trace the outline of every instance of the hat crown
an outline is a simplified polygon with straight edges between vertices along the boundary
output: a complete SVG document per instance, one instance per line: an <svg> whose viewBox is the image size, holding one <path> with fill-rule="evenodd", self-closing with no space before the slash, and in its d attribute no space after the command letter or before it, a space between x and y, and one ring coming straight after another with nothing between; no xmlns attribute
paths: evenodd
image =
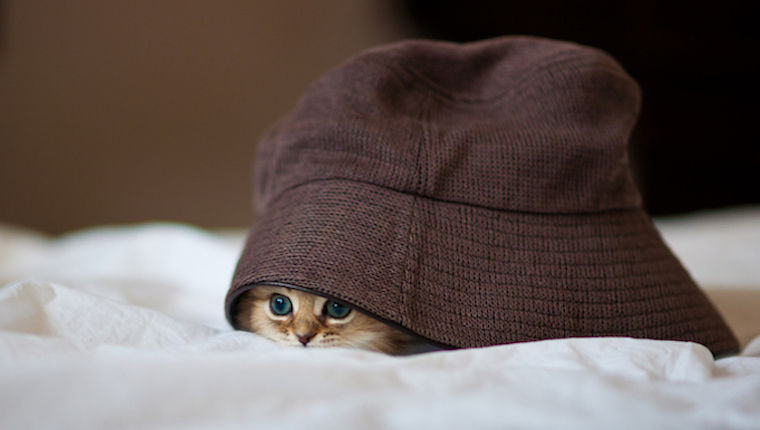
<svg viewBox="0 0 760 430"><path fill-rule="evenodd" d="M367 51L348 60L312 85L294 112L271 130L261 141L258 159L257 200L262 210L285 190L313 181L341 179L357 181L427 198L500 210L548 213L580 213L641 207L641 201L629 168L626 147L640 108L639 87L617 62L602 51L569 43L526 37L505 37L471 44L424 41L407 41Z"/></svg>

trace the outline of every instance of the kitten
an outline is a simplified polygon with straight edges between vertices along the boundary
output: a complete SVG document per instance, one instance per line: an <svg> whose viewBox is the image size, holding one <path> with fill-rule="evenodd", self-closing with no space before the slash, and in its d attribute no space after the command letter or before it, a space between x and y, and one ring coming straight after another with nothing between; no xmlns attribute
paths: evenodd
<svg viewBox="0 0 760 430"><path fill-rule="evenodd" d="M397 354L403 351L412 340L410 336L351 308L320 296L289 288L270 286L259 286L248 291L241 297L236 319L239 328L253 332L280 344L292 346L315 347L352 347L392 354Z"/></svg>

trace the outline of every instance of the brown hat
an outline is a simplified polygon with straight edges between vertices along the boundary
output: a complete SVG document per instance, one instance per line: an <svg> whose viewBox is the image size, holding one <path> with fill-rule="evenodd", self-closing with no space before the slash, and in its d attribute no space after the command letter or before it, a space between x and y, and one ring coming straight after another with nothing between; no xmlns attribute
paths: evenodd
<svg viewBox="0 0 760 430"><path fill-rule="evenodd" d="M240 260L226 301L229 321L241 293L260 284L285 285L340 300L368 314L438 344L453 347L472 347L563 337L612 336L693 341L706 345L716 355L738 350L737 342L722 319L662 240L643 208L628 165L626 144L639 112L639 87L611 57L598 50L569 43L526 37L506 37L468 44L412 40L368 50L348 60L311 85L294 112L276 125L261 141L257 160L256 197L259 213Z"/></svg>

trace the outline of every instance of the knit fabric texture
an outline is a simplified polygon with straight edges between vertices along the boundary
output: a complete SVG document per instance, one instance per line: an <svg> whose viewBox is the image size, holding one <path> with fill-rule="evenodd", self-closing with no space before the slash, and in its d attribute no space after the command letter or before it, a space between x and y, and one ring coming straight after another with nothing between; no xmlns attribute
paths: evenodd
<svg viewBox="0 0 760 430"><path fill-rule="evenodd" d="M613 58L601 51L571 43L528 37L504 37L468 44L427 41L406 41L365 51L326 74L309 88L292 114L275 125L261 140L256 165L255 198L258 214L241 257L227 299L227 317L232 322L237 300L244 291L265 284L290 286L341 301L380 320L444 347L474 347L562 337L619 336L699 342L718 356L738 350L738 343L718 313L661 239L644 209L629 168L626 146L640 109L640 87Z"/></svg>

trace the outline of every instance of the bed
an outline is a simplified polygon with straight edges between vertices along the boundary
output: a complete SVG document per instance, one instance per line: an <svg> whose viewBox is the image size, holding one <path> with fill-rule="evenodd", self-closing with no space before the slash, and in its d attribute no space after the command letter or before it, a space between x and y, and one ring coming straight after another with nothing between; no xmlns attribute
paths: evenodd
<svg viewBox="0 0 760 430"><path fill-rule="evenodd" d="M75 429L305 429L335 428L374 429L518 428L523 429L760 429L760 207L741 207L655 220L665 239L721 311L742 345L742 354L715 360L705 347L692 343L621 338L572 338L393 357L359 350L282 348L251 333L232 331L224 318L223 301L246 233L242 231L209 231L186 225L165 223L98 227L53 238L12 225L0 225L0 429L70 428Z"/></svg>

